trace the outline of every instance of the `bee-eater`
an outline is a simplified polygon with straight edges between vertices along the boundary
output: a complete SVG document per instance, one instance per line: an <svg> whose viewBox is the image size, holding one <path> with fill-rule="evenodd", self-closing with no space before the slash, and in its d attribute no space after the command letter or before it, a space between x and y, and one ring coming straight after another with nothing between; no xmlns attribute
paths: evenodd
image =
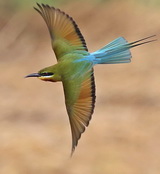
<svg viewBox="0 0 160 174"><path fill-rule="evenodd" d="M43 18L48 28L50 34L52 47L56 56L58 63L54 65L45 68L41 70L37 73L30 74L25 77L37 77L42 80L54 82L61 81L63 85L65 98L65 102L67 111L69 118L71 128L72 138L72 155L77 145L82 133L84 132L90 121L94 110L96 97L95 94L95 84L94 79L93 66L99 64L108 64L129 63L131 60L131 54L129 49L136 46L151 42L156 40L149 38L155 37L155 35L138 40L134 42L129 43L122 37L117 38L102 48L95 52L89 54L84 38L81 33L78 27L73 18L68 15L59 9L42 4L41 5L37 3L38 7L34 8Z"/></svg>

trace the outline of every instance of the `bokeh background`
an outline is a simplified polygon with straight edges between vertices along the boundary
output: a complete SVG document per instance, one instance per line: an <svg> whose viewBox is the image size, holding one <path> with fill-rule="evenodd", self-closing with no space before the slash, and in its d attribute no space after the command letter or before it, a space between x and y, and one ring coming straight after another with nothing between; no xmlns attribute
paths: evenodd
<svg viewBox="0 0 160 174"><path fill-rule="evenodd" d="M75 152L72 158L70 158L71 138L69 122L64 103L63 91L61 83L46 83L36 79L24 79L24 76L30 73L35 72L44 67L56 63L56 60L50 44L50 40L46 25L40 16L32 7L37 5L35 0L26 1L16 0L0 0L0 114L0 174L114 174L160 174L160 41L159 41L131 49L133 58L130 64L107 65L95 66L95 73L97 98L95 111L89 127L83 135ZM134 41L150 35L156 34L159 39L160 27L160 0L96 0L72 1L74 0L40 1L36 1L46 3L60 8L75 19L85 38L90 52L95 51L114 39L120 36L124 37L129 41Z"/></svg>

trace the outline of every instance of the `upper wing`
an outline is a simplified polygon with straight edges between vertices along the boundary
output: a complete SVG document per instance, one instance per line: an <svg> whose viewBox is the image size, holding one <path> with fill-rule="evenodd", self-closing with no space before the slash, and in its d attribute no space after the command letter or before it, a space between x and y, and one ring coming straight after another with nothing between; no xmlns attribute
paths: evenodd
<svg viewBox="0 0 160 174"><path fill-rule="evenodd" d="M87 48L85 41L77 25L73 19L68 15L63 12L59 9L42 4L43 5L37 4L39 8L33 8L37 11L38 11L45 21L47 25L51 38L52 47L58 60L64 55L67 53L77 51L88 51Z"/></svg>
<svg viewBox="0 0 160 174"><path fill-rule="evenodd" d="M95 104L95 86L93 70L88 71L83 77L79 77L75 79L77 80L71 80L63 81L63 84L65 96L65 101L67 110L69 117L71 127L72 137L72 153L77 145L82 133L85 131L85 127L88 126L90 120L93 113L94 108Z"/></svg>

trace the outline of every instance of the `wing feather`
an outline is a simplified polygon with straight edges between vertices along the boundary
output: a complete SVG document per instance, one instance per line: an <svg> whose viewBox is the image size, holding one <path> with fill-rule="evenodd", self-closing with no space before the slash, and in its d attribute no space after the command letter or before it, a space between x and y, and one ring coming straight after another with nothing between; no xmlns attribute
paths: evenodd
<svg viewBox="0 0 160 174"><path fill-rule="evenodd" d="M90 70L90 71L86 73L83 79L83 80L79 78L75 83L78 85L74 86L76 85L71 84L71 86L69 83L73 83L73 81L71 82L70 81L64 82L63 83L65 94L66 106L69 117L72 135L72 153L73 153L75 148L77 145L82 133L84 132L86 127L88 126L92 116L95 104L95 84L94 79L93 70ZM75 94L74 94L76 90L77 95L76 100L74 101L68 101L68 98L72 98L70 96L76 95ZM65 90L67 87L67 91ZM79 83L76 82L78 81Z"/></svg>
<svg viewBox="0 0 160 174"><path fill-rule="evenodd" d="M43 18L45 21L47 25L51 38L52 47L54 51L58 61L62 58L65 54L73 52L78 50L79 51L84 52L88 51L84 38L81 33L77 25L73 19L73 18L66 14L62 11L53 7L48 6L43 4L41 5L37 3L38 7L39 8L34 8Z"/></svg>

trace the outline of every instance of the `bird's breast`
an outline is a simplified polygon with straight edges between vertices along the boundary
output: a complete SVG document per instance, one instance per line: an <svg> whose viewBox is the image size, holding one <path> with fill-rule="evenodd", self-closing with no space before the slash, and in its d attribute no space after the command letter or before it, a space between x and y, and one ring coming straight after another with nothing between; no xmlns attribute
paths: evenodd
<svg viewBox="0 0 160 174"><path fill-rule="evenodd" d="M81 76L82 76L93 67L93 63L89 61L79 61L75 60L73 61L74 60L70 61L62 62L60 66L60 73L63 79L64 78L70 80L72 80Z"/></svg>

